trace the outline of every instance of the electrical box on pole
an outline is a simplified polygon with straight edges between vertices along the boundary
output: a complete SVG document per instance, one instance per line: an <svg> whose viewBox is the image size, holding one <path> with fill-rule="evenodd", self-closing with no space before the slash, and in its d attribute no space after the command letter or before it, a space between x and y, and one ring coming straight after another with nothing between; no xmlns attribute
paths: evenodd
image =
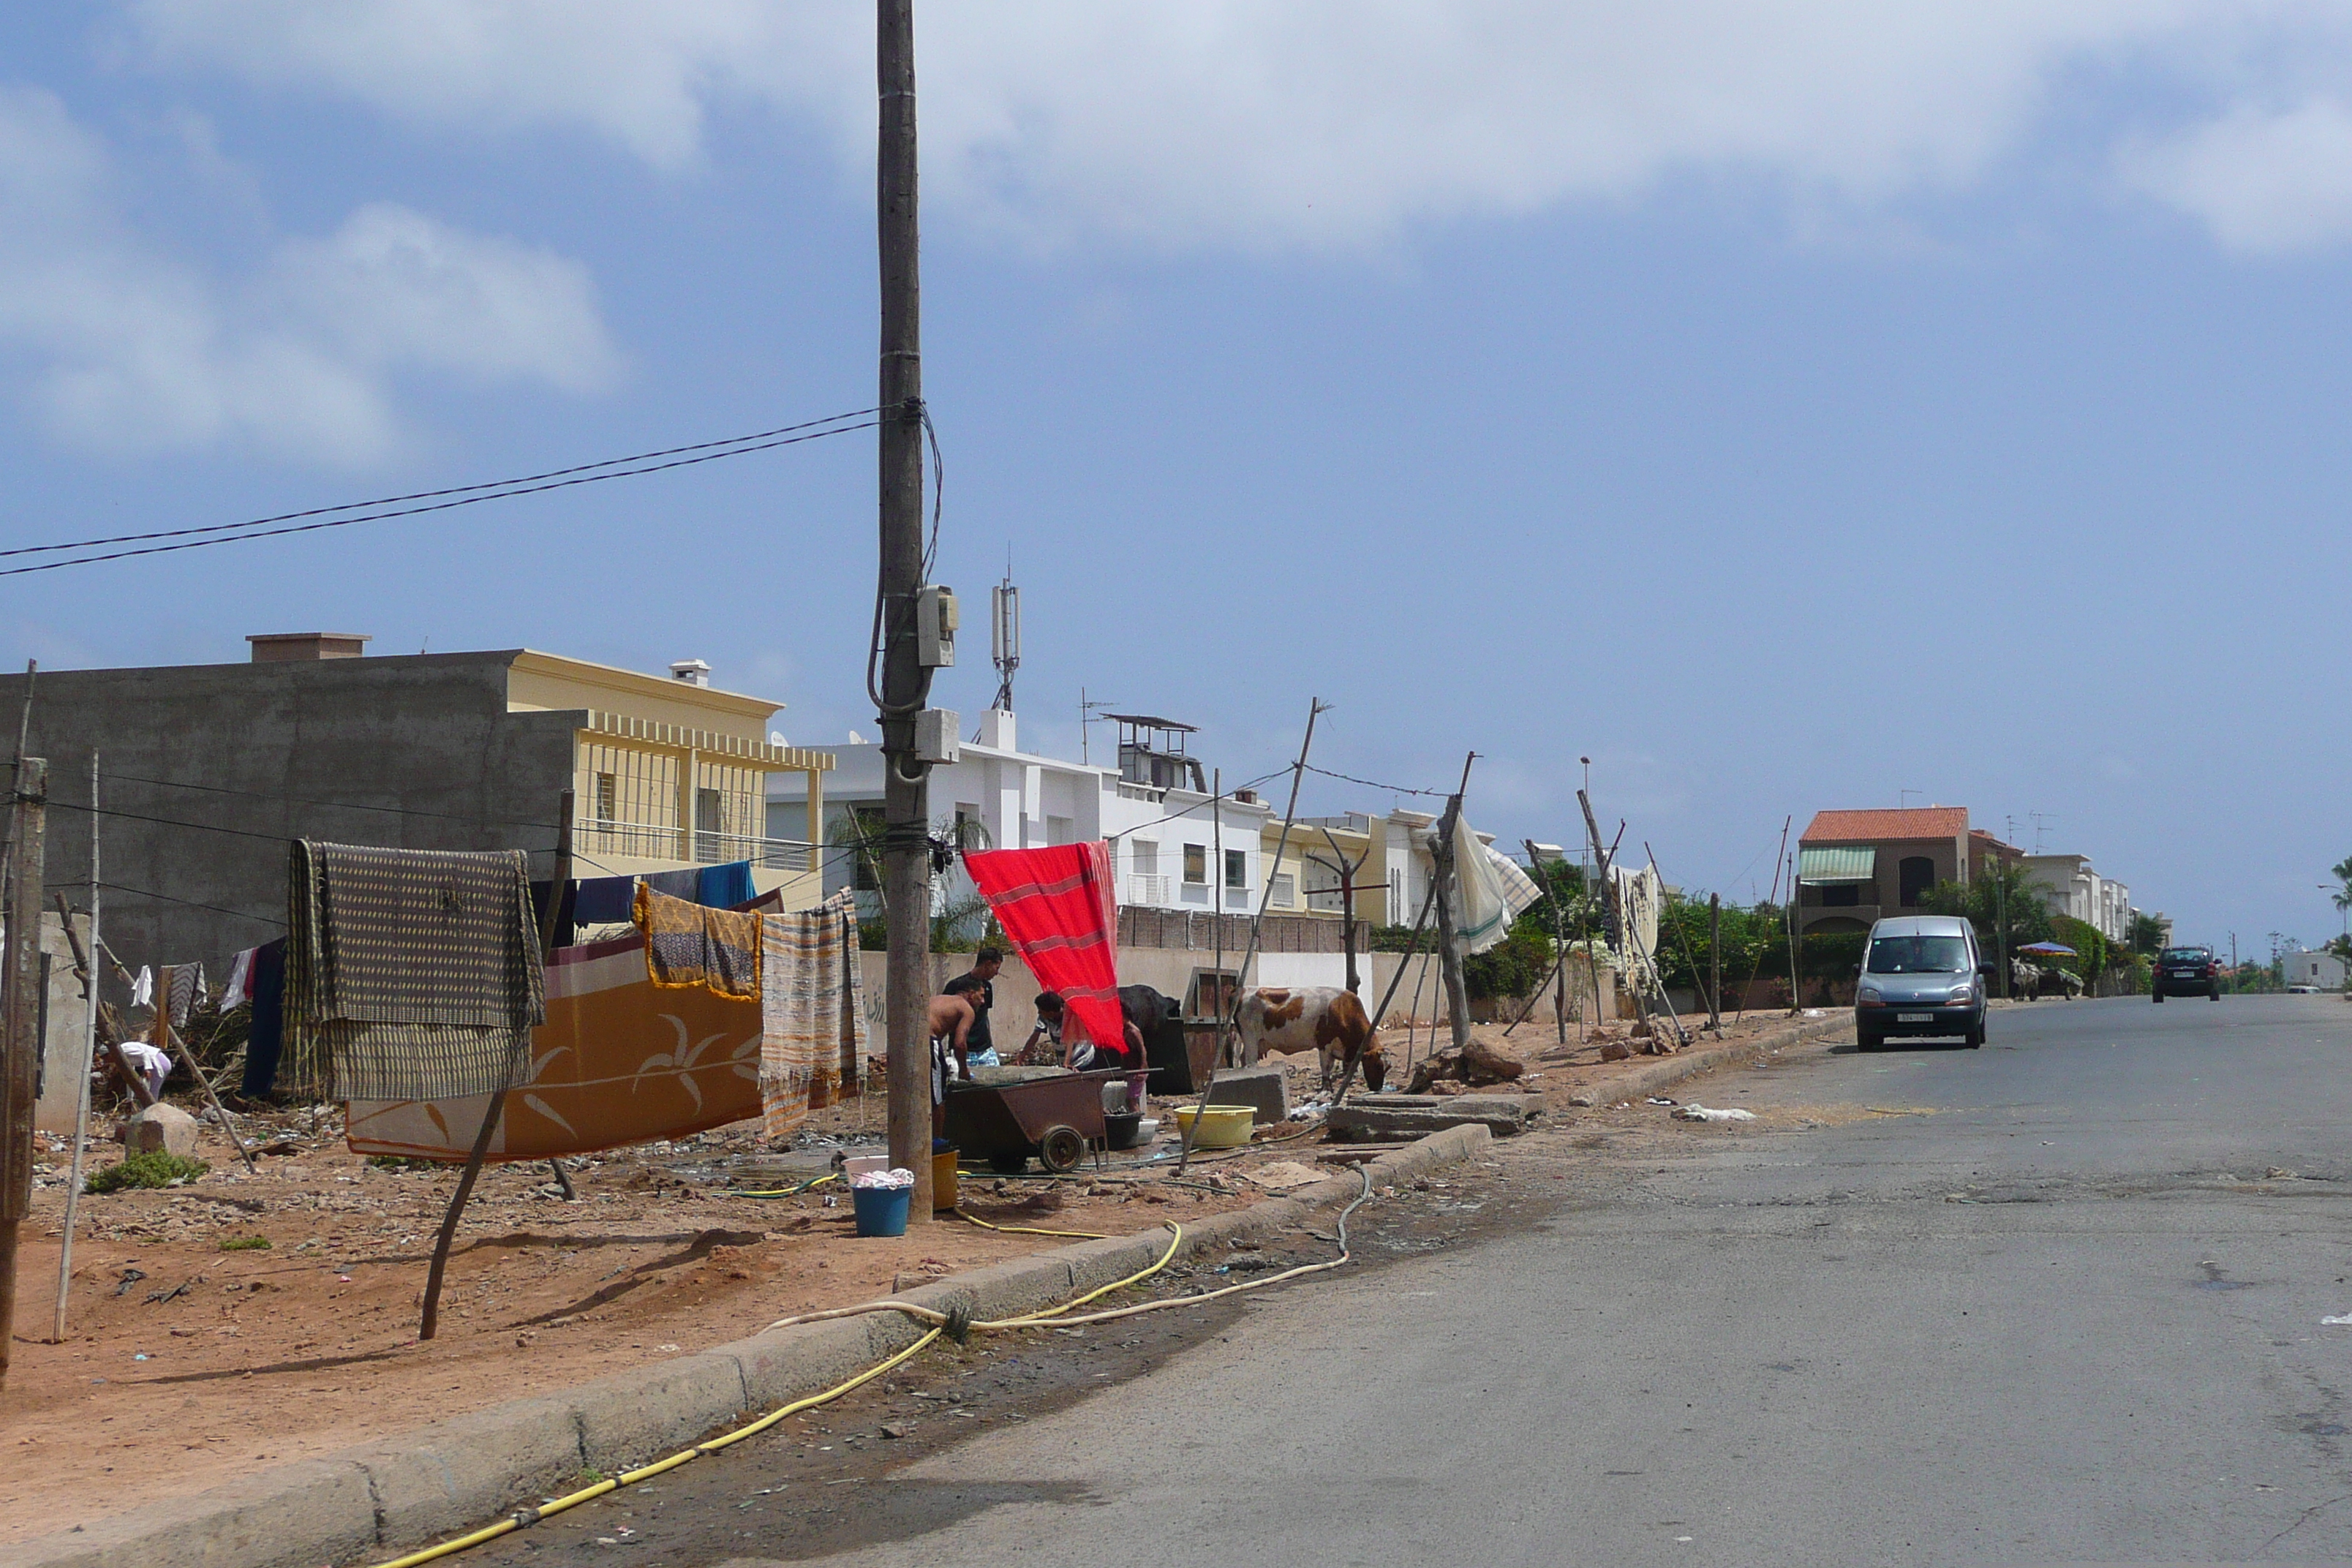
<svg viewBox="0 0 2352 1568"><path fill-rule="evenodd" d="M926 707L915 715L915 756L919 762L928 764L952 764L960 759L959 714L954 710Z"/></svg>
<svg viewBox="0 0 2352 1568"><path fill-rule="evenodd" d="M956 596L951 589L939 584L924 584L916 591L916 624L919 664L925 668L950 668L955 664L955 635L961 622Z"/></svg>

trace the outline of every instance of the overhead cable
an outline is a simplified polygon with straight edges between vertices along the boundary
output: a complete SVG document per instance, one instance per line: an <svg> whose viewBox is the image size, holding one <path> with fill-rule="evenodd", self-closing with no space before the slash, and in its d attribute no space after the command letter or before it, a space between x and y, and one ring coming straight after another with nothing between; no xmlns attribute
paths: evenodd
<svg viewBox="0 0 2352 1568"><path fill-rule="evenodd" d="M744 437L614 459L511 479L229 523L0 551L0 557L57 552L160 538L178 541L0 569L0 576L26 574L72 566L407 517L709 462L877 426L868 410Z"/></svg>

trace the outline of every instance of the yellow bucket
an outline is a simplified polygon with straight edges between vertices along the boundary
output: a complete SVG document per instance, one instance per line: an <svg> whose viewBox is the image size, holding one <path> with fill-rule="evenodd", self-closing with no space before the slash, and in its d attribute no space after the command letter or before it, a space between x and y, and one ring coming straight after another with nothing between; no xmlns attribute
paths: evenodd
<svg viewBox="0 0 2352 1568"><path fill-rule="evenodd" d="M934 1212L945 1212L954 1208L958 1201L958 1187L957 1152L951 1149L936 1152L933 1157Z"/></svg>
<svg viewBox="0 0 2352 1568"><path fill-rule="evenodd" d="M1255 1121L1255 1109L1245 1106L1212 1106L1202 1110L1187 1107L1176 1108L1174 1115L1181 1131L1190 1132L1193 1147L1218 1149L1237 1147L1250 1142Z"/></svg>

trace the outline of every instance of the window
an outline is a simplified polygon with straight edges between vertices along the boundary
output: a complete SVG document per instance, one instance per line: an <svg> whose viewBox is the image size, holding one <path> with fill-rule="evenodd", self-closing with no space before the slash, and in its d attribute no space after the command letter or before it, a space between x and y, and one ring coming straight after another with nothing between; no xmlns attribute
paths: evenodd
<svg viewBox="0 0 2352 1568"><path fill-rule="evenodd" d="M594 776L594 809L596 820L603 823L611 823L617 818L617 775L611 772L598 772Z"/></svg>
<svg viewBox="0 0 2352 1568"><path fill-rule="evenodd" d="M1837 883L1823 885L1818 888L1818 905L1825 907L1858 907L1861 901L1861 883Z"/></svg>
<svg viewBox="0 0 2352 1568"><path fill-rule="evenodd" d="M1288 909L1296 906L1296 879L1292 873L1279 873L1272 879L1271 902L1275 907ZM1228 887L1236 885L1229 880Z"/></svg>
<svg viewBox="0 0 2352 1568"><path fill-rule="evenodd" d="M1927 857L1906 857L1898 864L1898 902L1905 908L1916 907L1928 889L1934 886L1937 879L1933 860Z"/></svg>
<svg viewBox="0 0 2352 1568"><path fill-rule="evenodd" d="M1967 943L1959 935L1884 936L1871 942L1865 969L1876 974L1934 973L1956 973L1968 972Z"/></svg>
<svg viewBox="0 0 2352 1568"><path fill-rule="evenodd" d="M1048 846L1064 846L1075 842L1076 837L1074 817L1049 816L1045 819Z"/></svg>
<svg viewBox="0 0 2352 1568"><path fill-rule="evenodd" d="M857 810L853 815L853 841L859 847L853 858L853 887L861 891L874 891L879 889L878 869L879 848L885 826L885 816L880 810Z"/></svg>
<svg viewBox="0 0 2352 1568"><path fill-rule="evenodd" d="M1247 890L1247 852L1241 849L1227 849L1224 853L1224 887L1229 890Z"/></svg>
<svg viewBox="0 0 2352 1568"><path fill-rule="evenodd" d="M1132 870L1139 876L1152 876L1158 873L1158 846L1156 842L1131 839L1130 847Z"/></svg>
<svg viewBox="0 0 2352 1568"><path fill-rule="evenodd" d="M721 859L722 836L725 830L723 793L719 789L697 788L695 809L697 837L695 853L697 859L707 863Z"/></svg>
<svg viewBox="0 0 2352 1568"><path fill-rule="evenodd" d="M1184 862L1183 881L1189 885L1204 885L1208 882L1207 861L1207 847L1200 844L1188 843L1183 846Z"/></svg>

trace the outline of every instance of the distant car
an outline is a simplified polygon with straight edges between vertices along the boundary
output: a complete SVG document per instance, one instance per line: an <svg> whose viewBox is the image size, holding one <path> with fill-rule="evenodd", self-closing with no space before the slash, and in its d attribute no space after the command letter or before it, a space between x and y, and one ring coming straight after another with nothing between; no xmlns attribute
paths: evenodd
<svg viewBox="0 0 2352 1568"><path fill-rule="evenodd" d="M1987 991L1982 963L1970 922L1954 915L1882 918L1871 928L1856 990L1855 1018L1859 1047L1865 1051L1879 1050L1890 1037L1957 1037L1971 1048L1984 1045Z"/></svg>
<svg viewBox="0 0 2352 1568"><path fill-rule="evenodd" d="M2160 952L2152 967L2151 990L2153 1002L2160 1005L2168 995L2188 995L2203 994L2219 1003L2222 993L2220 965L2211 949L2200 946L2167 948Z"/></svg>
<svg viewBox="0 0 2352 1568"><path fill-rule="evenodd" d="M2321 988L2315 984L2300 983L2290 984L2286 988L2287 994L2317 994L2321 993Z"/></svg>

